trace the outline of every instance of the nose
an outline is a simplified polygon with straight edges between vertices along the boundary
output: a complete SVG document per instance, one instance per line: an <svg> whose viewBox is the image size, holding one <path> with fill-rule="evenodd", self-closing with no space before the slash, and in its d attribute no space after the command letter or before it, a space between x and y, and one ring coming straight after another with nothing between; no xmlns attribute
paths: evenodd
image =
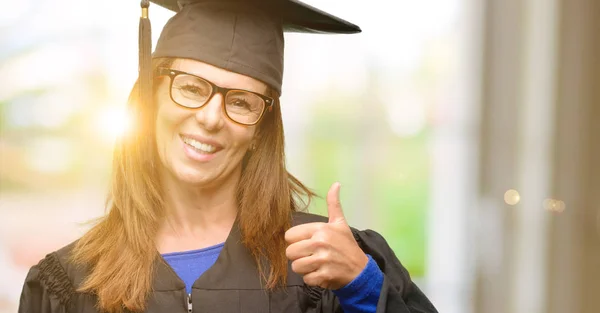
<svg viewBox="0 0 600 313"><path fill-rule="evenodd" d="M222 128L224 124L224 118L223 114L222 103L224 99L222 95L217 92L205 105L198 109L196 109L195 116L196 120L208 131L214 131L218 130Z"/></svg>

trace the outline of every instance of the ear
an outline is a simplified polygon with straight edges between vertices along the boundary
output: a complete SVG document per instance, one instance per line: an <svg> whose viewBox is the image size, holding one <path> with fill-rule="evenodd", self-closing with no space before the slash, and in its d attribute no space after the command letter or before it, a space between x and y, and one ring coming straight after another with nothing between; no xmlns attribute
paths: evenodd
<svg viewBox="0 0 600 313"><path fill-rule="evenodd" d="M254 151L256 148L258 141L259 136L256 133L251 140L249 144L249 151Z"/></svg>
<svg viewBox="0 0 600 313"><path fill-rule="evenodd" d="M258 144L258 143L261 139L262 135L260 133L260 129L257 127L255 130L253 137L251 141L251 144Z"/></svg>

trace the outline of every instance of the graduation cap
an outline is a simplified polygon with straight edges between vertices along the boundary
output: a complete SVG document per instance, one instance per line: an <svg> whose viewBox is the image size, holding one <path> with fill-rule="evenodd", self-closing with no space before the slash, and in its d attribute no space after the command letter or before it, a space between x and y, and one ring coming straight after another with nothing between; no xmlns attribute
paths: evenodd
<svg viewBox="0 0 600 313"><path fill-rule="evenodd" d="M284 32L293 32L331 34L344 34L357 33L361 31L358 26L296 0L152 0L152 2L176 13L167 23L162 31L155 51L152 55L150 24L148 17L149 0L141 0L142 14L140 21L140 95L143 102L151 100L152 81L151 58L167 57L195 59L230 71L249 76L264 82L280 94L283 72Z"/></svg>

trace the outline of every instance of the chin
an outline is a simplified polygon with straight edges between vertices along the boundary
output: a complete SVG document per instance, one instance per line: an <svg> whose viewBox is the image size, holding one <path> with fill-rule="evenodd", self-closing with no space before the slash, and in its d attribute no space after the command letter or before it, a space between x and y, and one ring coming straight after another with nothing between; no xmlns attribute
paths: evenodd
<svg viewBox="0 0 600 313"><path fill-rule="evenodd" d="M214 182L218 179L217 174L212 171L208 171L199 169L181 164L175 171L172 171L173 176L177 182L185 184L194 185L200 186L209 185Z"/></svg>

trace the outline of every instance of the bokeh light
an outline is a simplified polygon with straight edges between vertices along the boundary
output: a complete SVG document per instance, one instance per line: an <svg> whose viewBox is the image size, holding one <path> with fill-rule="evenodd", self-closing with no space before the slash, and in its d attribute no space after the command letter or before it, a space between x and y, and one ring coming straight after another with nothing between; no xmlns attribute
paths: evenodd
<svg viewBox="0 0 600 313"><path fill-rule="evenodd" d="M543 205L544 209L545 209L552 212L561 213L565 210L566 206L564 202L560 200L548 198L543 201Z"/></svg>
<svg viewBox="0 0 600 313"><path fill-rule="evenodd" d="M513 189L509 189L511 190L506 191L504 195L504 200L506 204L511 205L515 205L519 203L520 201L520 195L518 191Z"/></svg>

